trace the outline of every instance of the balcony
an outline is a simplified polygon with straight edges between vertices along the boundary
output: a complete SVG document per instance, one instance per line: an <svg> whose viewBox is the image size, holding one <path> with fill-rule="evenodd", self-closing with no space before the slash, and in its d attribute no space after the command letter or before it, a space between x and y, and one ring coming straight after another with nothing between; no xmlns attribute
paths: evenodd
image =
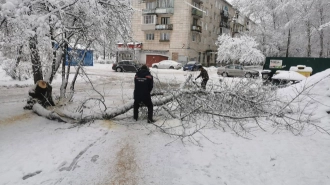
<svg viewBox="0 0 330 185"><path fill-rule="evenodd" d="M156 24L143 24L142 23L141 28L142 31L155 30L156 28Z"/></svg>
<svg viewBox="0 0 330 185"><path fill-rule="evenodd" d="M195 16L200 17L198 18L203 18L203 12L195 8L192 8L192 15Z"/></svg>
<svg viewBox="0 0 330 185"><path fill-rule="evenodd" d="M220 23L220 27L225 28L230 28L230 24L227 22L221 21Z"/></svg>
<svg viewBox="0 0 330 185"><path fill-rule="evenodd" d="M220 14L223 18L224 17L228 18L229 16L229 15L228 11L222 10L221 9Z"/></svg>
<svg viewBox="0 0 330 185"><path fill-rule="evenodd" d="M174 12L174 8L173 7L171 8L165 8L157 7L155 11L156 14L173 14Z"/></svg>
<svg viewBox="0 0 330 185"><path fill-rule="evenodd" d="M142 15L155 14L156 14L156 9L142 9Z"/></svg>
<svg viewBox="0 0 330 185"><path fill-rule="evenodd" d="M173 24L158 24L160 25L156 25L155 29L158 30L173 30Z"/></svg>
<svg viewBox="0 0 330 185"><path fill-rule="evenodd" d="M160 39L159 42L170 42L170 40L168 39Z"/></svg>
<svg viewBox="0 0 330 185"><path fill-rule="evenodd" d="M202 30L201 26L196 25L192 25L191 27L191 31L192 31L200 32L201 34Z"/></svg>

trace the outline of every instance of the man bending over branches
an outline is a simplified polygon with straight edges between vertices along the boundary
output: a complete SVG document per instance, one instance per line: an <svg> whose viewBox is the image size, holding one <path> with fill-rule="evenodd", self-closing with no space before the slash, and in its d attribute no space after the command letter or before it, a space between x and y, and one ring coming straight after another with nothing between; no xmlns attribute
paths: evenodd
<svg viewBox="0 0 330 185"><path fill-rule="evenodd" d="M207 82L209 79L208 72L201 66L199 66L199 70L201 71L199 75L200 76L198 76L194 79L196 80L200 77L202 77L201 87L202 87L205 91Z"/></svg>

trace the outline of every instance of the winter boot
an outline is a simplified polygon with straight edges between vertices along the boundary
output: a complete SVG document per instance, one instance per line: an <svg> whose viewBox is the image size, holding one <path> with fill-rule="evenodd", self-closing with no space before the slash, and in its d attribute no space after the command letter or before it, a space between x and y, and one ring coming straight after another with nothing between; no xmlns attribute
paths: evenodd
<svg viewBox="0 0 330 185"><path fill-rule="evenodd" d="M156 122L156 121L152 119L148 119L148 123L152 123Z"/></svg>

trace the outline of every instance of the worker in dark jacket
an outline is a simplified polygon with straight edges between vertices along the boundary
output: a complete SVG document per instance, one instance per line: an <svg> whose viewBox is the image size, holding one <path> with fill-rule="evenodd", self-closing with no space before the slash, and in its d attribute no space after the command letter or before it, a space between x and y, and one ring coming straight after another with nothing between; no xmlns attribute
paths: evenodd
<svg viewBox="0 0 330 185"><path fill-rule="evenodd" d="M202 87L205 91L207 82L209 79L208 72L201 66L199 66L199 70L201 71L199 75L200 76L198 76L194 79L196 80L200 77L202 77L201 87Z"/></svg>
<svg viewBox="0 0 330 185"><path fill-rule="evenodd" d="M27 101L27 105L23 108L26 109L32 109L32 108L35 103L39 103L41 105L46 108L46 107L51 106L55 106L55 104L52 97L52 87L49 83L42 80L40 80L36 82L35 86L32 87L29 91L29 97Z"/></svg>
<svg viewBox="0 0 330 185"><path fill-rule="evenodd" d="M137 120L138 118L138 110L141 102L142 102L147 106L148 110L148 123L150 123L154 122L153 117L153 104L151 100L151 92L153 88L153 77L150 73L148 67L144 64L137 73L136 73L134 81L135 85L134 94L134 119Z"/></svg>

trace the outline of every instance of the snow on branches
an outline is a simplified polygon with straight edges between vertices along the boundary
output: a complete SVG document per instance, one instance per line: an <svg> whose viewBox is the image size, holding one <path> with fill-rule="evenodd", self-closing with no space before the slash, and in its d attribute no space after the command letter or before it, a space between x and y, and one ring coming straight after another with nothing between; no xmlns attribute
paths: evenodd
<svg viewBox="0 0 330 185"><path fill-rule="evenodd" d="M245 64L262 64L266 58L258 48L258 44L253 38L249 36L243 35L241 37L237 37L231 38L228 34L224 34L218 37L218 41L215 43L219 46L218 49L218 56L217 60L223 63L240 62L238 63Z"/></svg>

